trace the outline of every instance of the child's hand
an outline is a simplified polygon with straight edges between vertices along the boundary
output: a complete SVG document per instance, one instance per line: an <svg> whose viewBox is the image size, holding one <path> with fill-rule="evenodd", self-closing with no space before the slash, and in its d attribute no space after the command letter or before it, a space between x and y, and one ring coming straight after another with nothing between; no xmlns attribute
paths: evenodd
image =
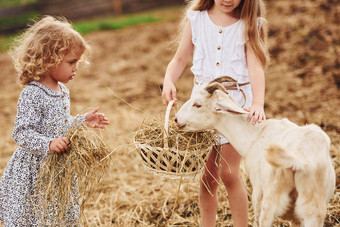
<svg viewBox="0 0 340 227"><path fill-rule="evenodd" d="M247 120L248 120L249 123L252 119L252 124L256 124L256 122L261 123L261 122L266 120L266 117L264 111L263 105L260 105L254 104L248 108L244 108L245 110L249 112Z"/></svg>
<svg viewBox="0 0 340 227"><path fill-rule="evenodd" d="M163 102L166 106L171 100L175 100L174 104L172 105L176 106L177 104L176 92L176 88L174 84L170 81L166 82L164 82L163 87L162 96Z"/></svg>
<svg viewBox="0 0 340 227"><path fill-rule="evenodd" d="M53 151L59 153L65 152L68 148L69 141L68 138L64 137L54 138L50 143L49 146L50 151Z"/></svg>
<svg viewBox="0 0 340 227"><path fill-rule="evenodd" d="M96 108L85 115L85 119L87 126L94 128L99 128L103 129L105 125L109 125L109 121L108 120L103 113L97 113L97 112L99 109L99 107Z"/></svg>

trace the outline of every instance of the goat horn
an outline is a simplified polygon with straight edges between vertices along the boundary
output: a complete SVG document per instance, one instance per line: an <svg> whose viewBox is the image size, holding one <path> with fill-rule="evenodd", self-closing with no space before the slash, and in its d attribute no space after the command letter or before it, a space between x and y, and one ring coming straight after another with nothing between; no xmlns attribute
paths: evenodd
<svg viewBox="0 0 340 227"><path fill-rule="evenodd" d="M211 81L209 84L216 82L218 83L229 82L237 82L236 80L229 76L224 76L217 78Z"/></svg>
<svg viewBox="0 0 340 227"><path fill-rule="evenodd" d="M207 87L205 88L207 92L210 92L208 93L212 94L218 89L226 93L227 95L228 93L226 89L221 83L217 82L212 82L214 83L209 83Z"/></svg>

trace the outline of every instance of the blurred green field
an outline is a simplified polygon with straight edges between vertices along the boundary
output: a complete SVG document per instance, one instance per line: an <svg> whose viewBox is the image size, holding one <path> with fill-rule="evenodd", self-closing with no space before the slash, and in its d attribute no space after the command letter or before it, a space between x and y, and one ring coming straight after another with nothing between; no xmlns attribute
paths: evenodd
<svg viewBox="0 0 340 227"><path fill-rule="evenodd" d="M166 7L164 8L156 9L139 13L128 14L116 17L112 17L96 18L88 20L82 20L74 22L73 24L76 30L82 34L86 34L94 31L105 30L115 30L124 28L128 26L132 26L140 24L157 22L160 21L167 21L171 20L176 19L173 14L167 13L177 7ZM32 12L32 13L14 17L10 20L8 19L4 20L0 20L0 26L8 25L9 24L22 23L29 24L33 21L38 19L40 15ZM0 53L8 50L13 40L20 32L19 30L18 33L14 34L6 35L0 35Z"/></svg>
<svg viewBox="0 0 340 227"><path fill-rule="evenodd" d="M39 0L0 0L0 8L2 7L6 7L19 6L27 4L35 3Z"/></svg>
<svg viewBox="0 0 340 227"><path fill-rule="evenodd" d="M131 15L133 16L128 16L121 18L113 18L90 21L75 23L74 25L75 29L81 33L81 34L85 34L93 31L104 30L108 30L121 29L126 27L144 23L148 23L155 22L161 20L161 18L158 18L148 14L144 15L138 16Z"/></svg>

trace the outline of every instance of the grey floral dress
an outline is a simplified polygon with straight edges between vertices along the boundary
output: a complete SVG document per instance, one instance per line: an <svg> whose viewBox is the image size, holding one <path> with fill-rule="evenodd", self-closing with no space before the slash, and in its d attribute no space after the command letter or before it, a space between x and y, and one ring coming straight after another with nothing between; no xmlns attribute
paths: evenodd
<svg viewBox="0 0 340 227"><path fill-rule="evenodd" d="M40 168L44 159L49 152L49 144L53 139L64 136L66 131L75 121L85 121L84 115L76 119L70 115L70 104L69 91L63 84L59 83L62 91L58 92L47 88L41 84L35 81L28 84L22 92L19 98L17 108L17 115L13 134L13 138L19 147L14 153L9 162L0 180L0 219L4 222L6 227L19 226L40 226L37 216L28 201L28 197L32 195L39 168ZM70 217L75 223L78 218L79 214L79 206L75 206L71 212Z"/></svg>

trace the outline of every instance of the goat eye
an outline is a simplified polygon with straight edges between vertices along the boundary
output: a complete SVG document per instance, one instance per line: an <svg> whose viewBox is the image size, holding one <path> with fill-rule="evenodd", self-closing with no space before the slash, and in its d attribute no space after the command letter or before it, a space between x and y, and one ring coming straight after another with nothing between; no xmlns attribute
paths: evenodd
<svg viewBox="0 0 340 227"><path fill-rule="evenodd" d="M193 107L200 108L202 106L200 104L196 103L195 104L194 102Z"/></svg>

